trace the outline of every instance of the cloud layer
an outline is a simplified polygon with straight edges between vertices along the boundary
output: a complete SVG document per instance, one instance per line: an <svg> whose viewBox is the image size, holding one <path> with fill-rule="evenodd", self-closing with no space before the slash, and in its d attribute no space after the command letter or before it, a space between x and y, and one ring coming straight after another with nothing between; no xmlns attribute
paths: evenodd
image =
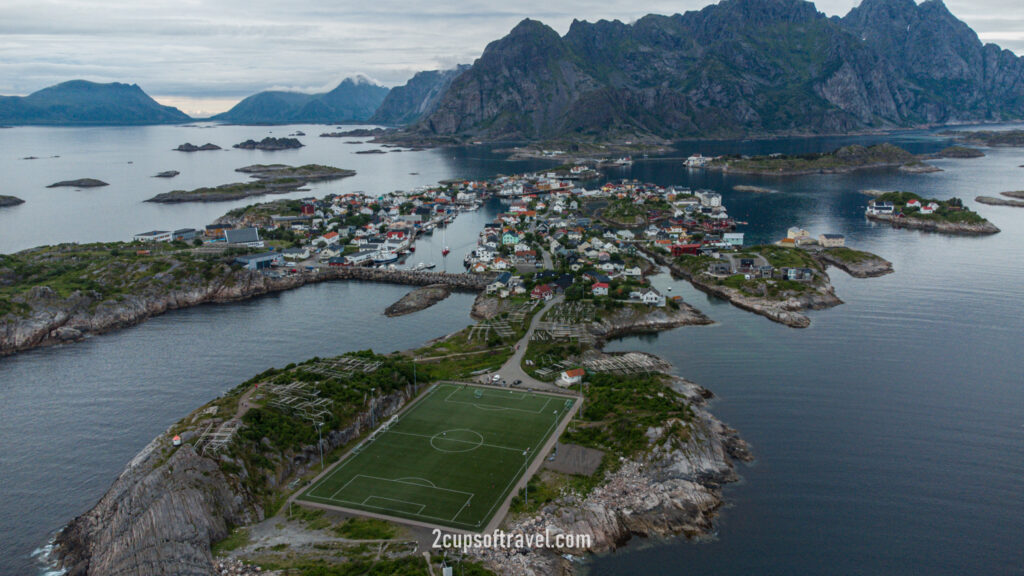
<svg viewBox="0 0 1024 576"><path fill-rule="evenodd" d="M444 4L389 0L364 1L340 0L145 0L5 0L0 7L0 94L24 94L73 78L136 83L163 102L178 105L188 112L215 112L256 91L273 88L320 90L334 86L345 77L361 73L386 85L401 84L415 72L473 62L489 42L503 36L523 17L538 18L564 34L573 18L634 20L648 13L670 14L704 7L706 0L608 0L601 4L579 0L500 2L453 0ZM984 42L995 42L1020 54L1024 49L1024 9L1018 0L948 0L950 10L977 31ZM851 0L825 0L815 3L826 14L844 14L858 2Z"/></svg>

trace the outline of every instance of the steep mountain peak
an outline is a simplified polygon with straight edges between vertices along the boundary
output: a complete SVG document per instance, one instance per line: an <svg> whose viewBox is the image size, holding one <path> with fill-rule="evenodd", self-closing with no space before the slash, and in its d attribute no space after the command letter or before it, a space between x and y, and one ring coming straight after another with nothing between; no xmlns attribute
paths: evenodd
<svg viewBox="0 0 1024 576"><path fill-rule="evenodd" d="M803 0L722 0L719 4L709 6L701 12L717 12L724 17L738 18L742 20L744 24L765 24L773 22L798 22L825 18L817 9L813 3Z"/></svg>

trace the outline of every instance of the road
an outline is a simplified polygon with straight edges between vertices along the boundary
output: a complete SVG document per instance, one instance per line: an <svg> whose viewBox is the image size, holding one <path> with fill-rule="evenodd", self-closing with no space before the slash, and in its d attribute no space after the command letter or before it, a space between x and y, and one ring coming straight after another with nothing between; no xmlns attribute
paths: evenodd
<svg viewBox="0 0 1024 576"><path fill-rule="evenodd" d="M533 315L530 325L522 339L518 343L512 356L497 372L509 385L516 380L522 380L521 386L541 390L565 391L551 383L543 382L534 378L525 372L522 367L522 361L537 325L548 310L557 304L563 301L564 297L560 295L547 302L542 309Z"/></svg>

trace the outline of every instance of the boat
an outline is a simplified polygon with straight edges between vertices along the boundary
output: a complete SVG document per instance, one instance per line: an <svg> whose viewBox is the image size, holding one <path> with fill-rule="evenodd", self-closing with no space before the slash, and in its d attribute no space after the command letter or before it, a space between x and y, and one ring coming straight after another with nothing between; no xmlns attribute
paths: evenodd
<svg viewBox="0 0 1024 576"><path fill-rule="evenodd" d="M416 249L414 245L410 245L408 249L410 253L411 252L415 252Z"/></svg>
<svg viewBox="0 0 1024 576"><path fill-rule="evenodd" d="M450 252L450 248L447 246L445 246L442 251L442 256L447 256Z"/></svg>
<svg viewBox="0 0 1024 576"><path fill-rule="evenodd" d="M382 250L376 253L373 257L373 263L379 265L392 263L398 261L398 255L396 252L387 250L387 251Z"/></svg>
<svg viewBox="0 0 1024 576"><path fill-rule="evenodd" d="M430 263L430 264L425 266L424 269L431 270L429 269L433 269L437 266L436 265L435 263Z"/></svg>
<svg viewBox="0 0 1024 576"><path fill-rule="evenodd" d="M445 245L442 251L442 256L445 257L450 253L450 249L446 242L446 228L443 235L443 242L445 242Z"/></svg>

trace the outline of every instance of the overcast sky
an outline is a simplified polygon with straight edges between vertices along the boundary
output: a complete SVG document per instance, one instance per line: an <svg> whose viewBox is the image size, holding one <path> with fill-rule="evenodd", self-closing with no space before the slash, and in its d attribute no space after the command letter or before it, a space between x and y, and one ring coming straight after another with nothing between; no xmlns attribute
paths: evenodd
<svg viewBox="0 0 1024 576"><path fill-rule="evenodd" d="M573 18L634 20L648 13L669 14L702 8L708 0L606 0L601 3L578 0L522 0L518 2L474 0L423 1L395 0L0 0L0 95L22 95L62 81L79 78L97 81L136 83L160 101L196 115L223 111L248 94L271 88L316 91L332 88L343 78L361 73L387 86L402 84L416 71L451 67L457 63L471 63L489 42L503 36L523 17L537 18L564 34ZM1024 3L1019 0L946 0L951 11L977 31L982 39L1024 54ZM816 7L829 15L843 15L860 0L820 0Z"/></svg>

